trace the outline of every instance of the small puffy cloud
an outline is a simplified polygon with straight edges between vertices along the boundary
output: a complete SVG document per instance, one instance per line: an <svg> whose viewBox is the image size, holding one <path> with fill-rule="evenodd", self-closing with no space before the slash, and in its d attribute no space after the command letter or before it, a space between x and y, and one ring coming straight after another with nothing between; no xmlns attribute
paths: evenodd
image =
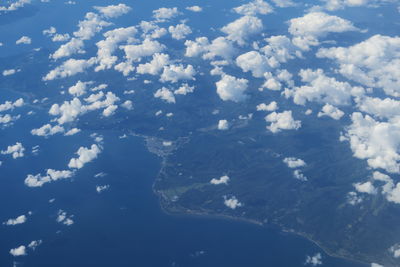
<svg viewBox="0 0 400 267"><path fill-rule="evenodd" d="M244 4L233 9L236 13L243 15L252 16L259 14L265 15L269 13L273 12L273 8L266 2L262 0L253 0L253 1L246 4Z"/></svg>
<svg viewBox="0 0 400 267"><path fill-rule="evenodd" d="M133 108L133 104L131 100L127 100L121 104L122 107L128 110L132 110Z"/></svg>
<svg viewBox="0 0 400 267"><path fill-rule="evenodd" d="M229 198L225 196L224 197L224 205L231 209L233 209L233 210L239 207L243 206L244 205L240 202L239 201L235 196L233 196Z"/></svg>
<svg viewBox="0 0 400 267"><path fill-rule="evenodd" d="M293 176L294 178L304 182L308 181L307 177L300 171L302 170L294 170L293 172Z"/></svg>
<svg viewBox="0 0 400 267"><path fill-rule="evenodd" d="M210 43L207 37L198 37L193 41L189 40L185 41L186 51L184 56L191 57L196 57L201 55L203 59L213 60L216 57L220 57L224 59L229 60L233 57L236 52L236 50L233 45L231 41L224 37L219 37L215 39Z"/></svg>
<svg viewBox="0 0 400 267"><path fill-rule="evenodd" d="M178 89L174 91L174 94L181 95L185 95L189 93L193 93L195 88L194 86L190 86L186 83L183 83Z"/></svg>
<svg viewBox="0 0 400 267"><path fill-rule="evenodd" d="M276 6L281 8L290 7L296 6L296 3L291 0L272 0L272 1Z"/></svg>
<svg viewBox="0 0 400 267"><path fill-rule="evenodd" d="M185 24L183 23L182 23L175 26L169 26L168 30L173 38L177 40L185 39L187 35L191 34L192 32L191 28Z"/></svg>
<svg viewBox="0 0 400 267"><path fill-rule="evenodd" d="M293 36L293 43L297 46L304 50L309 50L311 46L315 46L319 45L319 38L325 37L328 33L338 33L350 31L357 31L358 29L349 21L340 17L331 15L321 12L312 12L298 18L294 18L289 21L289 31Z"/></svg>
<svg viewBox="0 0 400 267"><path fill-rule="evenodd" d="M25 256L27 255L26 248L24 245L22 245L16 248L11 249L9 252L11 255L15 257L20 256Z"/></svg>
<svg viewBox="0 0 400 267"><path fill-rule="evenodd" d="M81 130L77 128L73 128L71 129L64 134L66 136L71 136L76 134L80 132Z"/></svg>
<svg viewBox="0 0 400 267"><path fill-rule="evenodd" d="M69 163L68 166L70 168L74 168L78 169L83 168L85 164L90 162L97 158L101 151L101 149L98 145L94 144L89 148L84 147L80 147L76 153L79 156L76 158L72 158Z"/></svg>
<svg viewBox="0 0 400 267"><path fill-rule="evenodd" d="M228 39L238 43L240 45L245 45L247 41L251 36L259 33L263 30L263 26L262 22L259 18L252 16L244 16L230 23L222 28L221 31L227 34Z"/></svg>
<svg viewBox="0 0 400 267"><path fill-rule="evenodd" d="M18 142L14 145L12 145L8 146L6 150L2 150L1 153L1 154L6 155L12 155L12 156L14 159L19 158L24 156L24 153L25 149L21 143L19 142Z"/></svg>
<svg viewBox="0 0 400 267"><path fill-rule="evenodd" d="M113 115L114 115L114 114L118 107L117 105L110 105L104 109L102 113L104 117L109 117Z"/></svg>
<svg viewBox="0 0 400 267"><path fill-rule="evenodd" d="M75 216L71 215L68 215L64 210L60 209L57 214L56 222L69 226L73 224L74 224L73 217Z"/></svg>
<svg viewBox="0 0 400 267"><path fill-rule="evenodd" d="M35 241L31 241L28 245L28 249L29 248L33 250L35 250L38 246L42 244L42 240L33 240Z"/></svg>
<svg viewBox="0 0 400 267"><path fill-rule="evenodd" d="M357 194L357 192L352 191L348 193L346 197L347 199L347 203L354 206L355 205L360 204L363 200L363 198Z"/></svg>
<svg viewBox="0 0 400 267"><path fill-rule="evenodd" d="M366 96L356 100L358 109L369 114L381 119L392 119L400 115L400 101L391 98L387 98L383 99L376 97L370 97Z"/></svg>
<svg viewBox="0 0 400 267"><path fill-rule="evenodd" d="M217 130L228 130L229 128L229 124L227 120L219 120L217 128L219 129Z"/></svg>
<svg viewBox="0 0 400 267"><path fill-rule="evenodd" d="M48 169L45 175L38 174L36 175L29 174L26 178L24 182L28 187L40 187L47 183L63 179L71 178L74 174L74 172L67 170L57 171L59 170Z"/></svg>
<svg viewBox="0 0 400 267"><path fill-rule="evenodd" d="M96 192L100 194L101 193L109 189L110 186L108 185L98 185L100 186L96 186Z"/></svg>
<svg viewBox="0 0 400 267"><path fill-rule="evenodd" d="M62 133L64 132L64 128L63 127L58 125L52 126L50 124L46 124L41 127L36 129L32 129L31 132L32 135L41 136L47 137L58 133Z"/></svg>
<svg viewBox="0 0 400 267"><path fill-rule="evenodd" d="M101 6L95 6L94 8L101 13L104 17L109 18L115 18L125 14L129 12L131 9L130 7L124 4L121 3L117 5Z"/></svg>
<svg viewBox="0 0 400 267"><path fill-rule="evenodd" d="M184 8L187 10L194 12L201 12L203 10L202 7L195 5L196 6L191 6Z"/></svg>
<svg viewBox="0 0 400 267"><path fill-rule="evenodd" d="M141 44L135 45L126 45L122 47L125 53L126 58L131 61L133 62L135 61L139 61L142 57L151 56L156 53L160 53L161 51L165 49L165 46L161 44L157 41L148 39L145 39Z"/></svg>
<svg viewBox="0 0 400 267"><path fill-rule="evenodd" d="M153 11L153 16L156 20L160 21L164 21L177 17L180 13L177 8L178 7L171 8L167 8L163 7Z"/></svg>
<svg viewBox="0 0 400 267"><path fill-rule="evenodd" d="M6 69L8 70L4 70L2 73L3 76L9 76L15 74L17 71L14 69Z"/></svg>
<svg viewBox="0 0 400 267"><path fill-rule="evenodd" d="M103 28L104 27L109 26L112 24L108 22L103 20L98 14L92 12L88 12L85 16L85 20L79 21L78 26L79 27L78 31L74 32L73 35L79 39L84 40L88 40L92 38L96 33L100 32Z"/></svg>
<svg viewBox="0 0 400 267"><path fill-rule="evenodd" d="M3 222L3 224L8 226L12 226L25 223L27 220L27 216L25 215L21 215L13 219L8 219L7 221Z"/></svg>
<svg viewBox="0 0 400 267"><path fill-rule="evenodd" d="M31 44L32 41L30 37L26 36L22 36L21 38L16 41L16 43L17 45L22 44Z"/></svg>
<svg viewBox="0 0 400 267"><path fill-rule="evenodd" d="M371 267L383 267L385 266L375 263L371 263Z"/></svg>
<svg viewBox="0 0 400 267"><path fill-rule="evenodd" d="M272 123L266 128L269 130L273 133L277 133L281 131L282 130L296 130L300 128L301 126L301 121L297 120L294 120L292 116L292 111L284 111L280 113L274 112L266 116L265 119L266 121Z"/></svg>
<svg viewBox="0 0 400 267"><path fill-rule="evenodd" d="M96 58L92 58L88 60L80 59L69 59L63 63L59 66L52 70L44 77L43 78L44 81L55 80L53 79L63 78L75 75L83 72L88 68L92 66L95 62Z"/></svg>
<svg viewBox="0 0 400 267"><path fill-rule="evenodd" d="M60 46L50 57L54 59L59 59L65 57L69 57L74 54L79 53L84 53L83 46L84 48L84 42L81 40L76 38L72 38L70 41Z"/></svg>
<svg viewBox="0 0 400 267"><path fill-rule="evenodd" d="M227 185L230 179L227 175L223 175L225 176L222 176L218 179L214 178L210 180L210 183L214 185L218 185L223 184Z"/></svg>
<svg viewBox="0 0 400 267"><path fill-rule="evenodd" d="M239 102L243 101L248 97L245 93L248 87L248 80L241 78L237 78L233 76L225 74L224 74L221 79L220 81L216 82L217 92L220 98L224 101L228 101Z"/></svg>
<svg viewBox="0 0 400 267"><path fill-rule="evenodd" d="M306 166L306 163L301 159L296 158L292 157L286 157L288 158L284 158L283 161L289 168L297 168Z"/></svg>
<svg viewBox="0 0 400 267"><path fill-rule="evenodd" d="M305 263L306 265L315 266L322 265L322 255L319 253L318 253L313 256L307 256L306 259Z"/></svg>
<svg viewBox="0 0 400 267"><path fill-rule="evenodd" d="M236 58L236 65L242 69L245 72L251 71L254 78L255 77L259 77L257 78L263 77L264 73L271 69L271 67L269 63L267 58L256 51L251 51L241 55Z"/></svg>
<svg viewBox="0 0 400 267"><path fill-rule="evenodd" d="M155 99L156 98L159 98L167 102L168 103L176 103L175 97L172 91L165 87L161 87L163 88L157 90L154 94Z"/></svg>
<svg viewBox="0 0 400 267"><path fill-rule="evenodd" d="M86 93L87 88L87 84L88 85L92 84L92 82L82 82L79 80L76 84L68 88L69 95L70 94L74 96L80 96Z"/></svg>
<svg viewBox="0 0 400 267"><path fill-rule="evenodd" d="M175 83L179 81L180 80L195 80L194 76L196 75L196 71L192 65L187 65L186 68L181 64L177 65L173 65L165 66L163 68L163 73L161 74L160 81L163 82L170 82Z"/></svg>
<svg viewBox="0 0 400 267"><path fill-rule="evenodd" d="M143 64L139 64L136 69L137 73L142 74L146 74L155 75L159 74L164 67L164 66L168 65L170 61L169 56L168 54L159 53L155 53L152 57L153 57L151 61L147 63Z"/></svg>
<svg viewBox="0 0 400 267"><path fill-rule="evenodd" d="M321 112L319 112L317 116L320 117L327 116L333 118L331 119L339 120L344 114L344 112L334 106L333 106L329 104L325 104L322 109Z"/></svg>
<svg viewBox="0 0 400 267"><path fill-rule="evenodd" d="M362 183L355 183L354 186L357 192L369 194L376 194L377 192L377 191L373 184L369 181Z"/></svg>
<svg viewBox="0 0 400 267"><path fill-rule="evenodd" d="M274 111L278 109L278 106L277 102L273 101L268 104L268 105L264 103L262 103L256 106L256 110L259 111L270 111L270 112Z"/></svg>

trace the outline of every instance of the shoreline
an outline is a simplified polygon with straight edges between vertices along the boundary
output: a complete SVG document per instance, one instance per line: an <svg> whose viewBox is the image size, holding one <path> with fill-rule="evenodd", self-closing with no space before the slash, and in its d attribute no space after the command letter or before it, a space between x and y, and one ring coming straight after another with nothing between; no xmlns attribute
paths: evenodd
<svg viewBox="0 0 400 267"><path fill-rule="evenodd" d="M297 236L306 240L312 243L322 250L326 254L331 257L348 261L360 264L367 266L371 266L371 263L369 263L355 259L335 254L336 253L331 252L317 241L313 240L304 233L293 231L295 230L289 230L280 225L265 224L265 223L252 219L241 217L237 217L223 214L219 214L215 213L214 214L205 212L190 210L179 211L179 209L172 211L163 205L162 196L157 190L152 192L159 198L159 202L161 210L166 214L170 216L180 216L184 217L188 216L204 218L217 219L225 220L230 221L234 221L251 224L271 230L276 230L283 234L289 234Z"/></svg>

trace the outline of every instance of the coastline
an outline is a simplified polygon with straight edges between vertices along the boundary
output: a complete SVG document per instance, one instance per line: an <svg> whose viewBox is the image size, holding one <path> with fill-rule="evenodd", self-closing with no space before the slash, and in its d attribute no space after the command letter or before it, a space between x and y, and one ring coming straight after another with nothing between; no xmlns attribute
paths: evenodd
<svg viewBox="0 0 400 267"><path fill-rule="evenodd" d="M328 256L360 264L367 266L371 266L371 263L367 262L361 260L338 254L329 250L329 249L325 247L319 242L311 238L305 233L299 232L292 229L287 229L282 225L265 223L258 220L241 217L237 217L229 215L204 211L192 210L175 205L164 196L162 192L156 189L156 185L160 178L160 174L163 173L167 160L168 156L176 150L183 144L190 141L190 137L181 137L176 141L174 142L173 146L169 147L168 152L162 150L163 146L159 147L149 146L149 140L159 142L166 141L156 137L139 134L131 132L131 134L137 137L141 137L144 141L145 145L149 152L158 156L161 160L161 165L157 176L152 184L152 188L153 194L157 196L160 208L164 213L170 216L192 216L196 217L218 219L248 223L269 229L275 229L281 233L292 234L307 240L307 241L311 242L321 249ZM394 267L396 266L391 266L385 265L385 267ZM175 209L171 209L172 205ZM179 141L184 140L183 143Z"/></svg>

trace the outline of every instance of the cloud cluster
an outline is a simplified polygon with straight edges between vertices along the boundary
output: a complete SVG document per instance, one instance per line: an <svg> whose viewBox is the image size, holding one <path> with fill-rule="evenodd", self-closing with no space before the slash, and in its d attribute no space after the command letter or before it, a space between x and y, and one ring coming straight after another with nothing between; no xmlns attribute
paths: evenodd
<svg viewBox="0 0 400 267"><path fill-rule="evenodd" d="M0 151L1 154L6 155L12 155L13 158L16 159L24 156L25 149L23 146L20 142L18 142L14 145L12 145L8 146L6 150L4 150Z"/></svg>
<svg viewBox="0 0 400 267"><path fill-rule="evenodd" d="M227 34L227 38L232 41L236 42L242 46L246 44L250 37L261 32L263 30L263 26L262 22L259 18L252 16L244 16L230 23L222 28L221 31Z"/></svg>
<svg viewBox="0 0 400 267"><path fill-rule="evenodd" d="M51 169L47 169L45 175L37 174L35 175L29 174L26 178L24 182L26 186L31 187L40 187L47 183L48 183L62 179L64 179L71 178L74 174L74 172L69 170L64 170L60 171Z"/></svg>
<svg viewBox="0 0 400 267"><path fill-rule="evenodd" d="M231 209L233 209L233 210L239 207L241 207L244 205L234 196L227 198L229 197L224 196L224 205Z"/></svg>
<svg viewBox="0 0 400 267"><path fill-rule="evenodd" d="M225 176L222 176L218 179L214 178L210 180L210 183L214 185L218 185L223 184L227 185L230 179L227 175L223 175Z"/></svg>

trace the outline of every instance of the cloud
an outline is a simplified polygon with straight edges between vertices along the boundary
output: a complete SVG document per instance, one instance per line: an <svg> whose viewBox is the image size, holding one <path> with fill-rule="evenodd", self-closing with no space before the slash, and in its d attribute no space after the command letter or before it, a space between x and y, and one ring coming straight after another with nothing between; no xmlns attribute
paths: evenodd
<svg viewBox="0 0 400 267"><path fill-rule="evenodd" d="M195 5L196 6L191 6L184 8L187 10L194 12L201 12L203 10L202 7Z"/></svg>
<svg viewBox="0 0 400 267"><path fill-rule="evenodd" d="M104 17L109 18L115 18L125 14L129 12L131 9L130 7L124 4L121 3L117 5L112 5L101 7L103 6L95 6L94 8L101 13Z"/></svg>
<svg viewBox="0 0 400 267"><path fill-rule="evenodd" d="M102 193L104 191L108 190L110 186L108 185L103 185L101 186L96 186L96 192L98 193Z"/></svg>
<svg viewBox="0 0 400 267"><path fill-rule="evenodd" d="M56 222L69 226L75 223L73 219L74 215L68 215L64 210L60 209L57 214Z"/></svg>
<svg viewBox="0 0 400 267"><path fill-rule="evenodd" d="M16 43L17 45L22 44L31 44L32 42L31 38L27 36L22 36L21 38L16 41Z"/></svg>
<svg viewBox="0 0 400 267"><path fill-rule="evenodd" d="M110 105L104 109L102 113L104 117L109 117L113 115L118 107L117 105Z"/></svg>
<svg viewBox="0 0 400 267"><path fill-rule="evenodd" d="M285 97L293 97L294 103L301 105L305 105L307 101L323 102L328 104L335 105L349 105L351 102L351 97L353 92L357 92L357 87L352 87L349 83L337 81L335 78L327 77L322 69L313 70L309 69L302 69L299 73L301 80L308 84L299 87L295 87L293 90L285 89Z"/></svg>
<svg viewBox="0 0 400 267"><path fill-rule="evenodd" d="M364 97L356 99L358 109L369 114L381 119L391 119L397 117L395 116L400 116L400 101L390 98L380 99L382 98L364 96Z"/></svg>
<svg viewBox="0 0 400 267"><path fill-rule="evenodd" d="M169 56L168 54L159 53L155 53L152 57L153 57L151 61L147 63L143 64L139 64L136 69L137 73L141 74L145 74L156 75L160 73L164 66L168 65L170 61Z"/></svg>
<svg viewBox="0 0 400 267"><path fill-rule="evenodd" d="M28 245L28 249L29 248L33 250L35 250L38 246L42 244L42 240L33 240L35 241L31 241Z"/></svg>
<svg viewBox="0 0 400 267"><path fill-rule="evenodd" d="M185 24L183 23L182 23L175 26L169 26L168 30L171 34L172 38L176 39L177 40L185 39L187 35L191 34L192 32L191 28Z"/></svg>
<svg viewBox="0 0 400 267"><path fill-rule="evenodd" d="M194 86L190 86L186 83L183 83L178 89L174 91L174 94L179 95L185 95L189 93L193 93L195 88Z"/></svg>
<svg viewBox="0 0 400 267"><path fill-rule="evenodd" d="M223 184L227 185L230 179L227 175L223 175L225 176L222 176L218 179L214 178L210 180L210 183L214 185L218 185Z"/></svg>
<svg viewBox="0 0 400 267"><path fill-rule="evenodd" d="M165 66L163 68L163 73L161 74L160 81L163 82L170 82L175 83L179 81L180 80L195 80L194 76L196 75L196 71L192 65L187 65L186 68L181 64L177 65L173 65Z"/></svg>
<svg viewBox="0 0 400 267"><path fill-rule="evenodd" d="M162 87L162 88L157 90L154 94L155 99L156 98L159 98L167 102L168 103L176 103L175 97L173 93L168 89L166 87Z"/></svg>
<svg viewBox="0 0 400 267"><path fill-rule="evenodd" d="M349 47L341 47L323 48L318 51L317 57L322 58L328 58L334 60L338 65L338 72L349 79L369 87L382 88L387 95L398 97L400 96L400 75L399 71L400 67L400 37L392 37L379 35L375 35L366 40Z"/></svg>
<svg viewBox="0 0 400 267"><path fill-rule="evenodd" d="M137 32L137 28L133 26L131 27L123 28L119 28L108 31L102 35L106 38L96 43L98 48L97 55L98 66L96 66L95 71L105 70L106 69L110 69L118 61L118 57L113 55L114 51L118 48L118 44L122 42L126 42L130 43L137 39L133 38Z"/></svg>
<svg viewBox="0 0 400 267"><path fill-rule="evenodd" d="M322 109L317 115L319 117L327 116L330 117L335 120L339 120L344 114L344 112L337 108L329 104L325 104Z"/></svg>
<svg viewBox="0 0 400 267"><path fill-rule="evenodd" d="M104 27L112 25L110 22L105 21L97 14L92 12L88 12L85 16L85 20L79 21L78 25L79 29L73 33L73 35L81 40L88 40L92 38L96 33L100 32L103 28Z"/></svg>
<svg viewBox="0 0 400 267"><path fill-rule="evenodd" d="M132 110L133 108L133 104L131 100L127 100L121 104L122 107L128 110Z"/></svg>
<svg viewBox="0 0 400 267"><path fill-rule="evenodd" d="M93 144L90 148L82 147L80 147L76 153L78 156L78 158L72 158L69 163L68 166L70 168L80 169L80 168L84 167L84 165L92 161L97 158L101 151L101 147L95 144Z"/></svg>
<svg viewBox="0 0 400 267"><path fill-rule="evenodd" d="M357 192L369 194L376 194L377 192L376 188L373 185L370 181L366 181L368 182L361 183L357 183L353 184Z"/></svg>
<svg viewBox="0 0 400 267"><path fill-rule="evenodd" d="M356 158L362 159L366 159L370 167L376 169L380 168L392 173L400 173L400 164L399 166L400 155L398 152L400 144L400 125L398 121L378 122L368 115L363 116L360 112L354 112L351 116L352 124L348 126L344 138L350 142L350 146Z"/></svg>
<svg viewBox="0 0 400 267"><path fill-rule="evenodd" d="M6 69L8 70L4 70L2 73L3 76L9 76L14 74L18 71L14 69Z"/></svg>
<svg viewBox="0 0 400 267"><path fill-rule="evenodd" d="M21 215L13 219L9 219L5 222L3 222L3 224L8 226L12 226L25 223L27 220L27 216L25 215Z"/></svg>
<svg viewBox="0 0 400 267"><path fill-rule="evenodd" d="M207 37L198 37L193 41L189 40L185 41L186 51L184 56L191 57L196 57L201 55L203 59L213 60L216 57L220 57L224 59L229 60L236 54L236 50L233 45L231 41L228 40L224 37L219 37L215 39L210 43Z"/></svg>
<svg viewBox="0 0 400 267"><path fill-rule="evenodd" d="M230 23L222 28L221 31L227 34L228 39L238 43L240 45L245 45L247 41L251 36L259 33L263 30L263 26L262 22L259 18L252 16L244 16Z"/></svg>
<svg viewBox="0 0 400 267"><path fill-rule="evenodd" d="M316 46L320 44L318 39L324 37L330 33L340 33L350 31L358 31L359 29L354 26L350 21L343 19L337 16L333 16L322 12L312 12L298 18L294 18L289 21L289 32L294 36L293 41L294 44L304 50L309 50L311 46Z"/></svg>
<svg viewBox="0 0 400 267"><path fill-rule="evenodd" d="M62 133L64 132L64 128L62 126L58 125L52 126L50 124L46 124L41 127L36 129L32 129L31 132L32 135L41 136L47 137L58 133Z"/></svg>
<svg viewBox="0 0 400 267"><path fill-rule="evenodd" d="M227 120L219 120L217 128L219 129L217 130L228 130L229 128L229 124Z"/></svg>
<svg viewBox="0 0 400 267"><path fill-rule="evenodd" d="M292 0L272 0L272 1L276 6L281 8L290 7L296 6L296 2L295 4Z"/></svg>
<svg viewBox="0 0 400 267"><path fill-rule="evenodd" d="M36 175L29 174L26 178L24 182L26 186L31 187L40 187L47 183L48 183L62 179L64 179L71 178L74 174L74 172L68 170L64 170L60 171L51 169L47 169L45 175L38 174Z"/></svg>
<svg viewBox="0 0 400 267"><path fill-rule="evenodd" d="M273 8L266 2L262 0L253 0L253 1L235 8L232 10L235 12L242 15L253 16L259 14L265 15L273 12Z"/></svg>
<svg viewBox="0 0 400 267"><path fill-rule="evenodd" d="M229 198L225 196L224 197L224 205L231 209L233 209L233 210L239 207L243 206L244 205L240 202L238 200L235 196L233 196Z"/></svg>
<svg viewBox="0 0 400 267"><path fill-rule="evenodd" d="M264 103L262 103L256 106L256 110L259 111L274 111L278 109L278 105L277 102L273 101L268 104L268 105Z"/></svg>
<svg viewBox="0 0 400 267"><path fill-rule="evenodd" d="M24 245L22 245L16 248L11 249L9 252L11 255L15 257L20 256L25 256L27 255L26 248Z"/></svg>
<svg viewBox="0 0 400 267"><path fill-rule="evenodd" d="M18 107L20 107L24 105L24 100L21 98L20 98L13 102L11 101L7 101L2 104L0 104L0 112L8 111L9 110L13 110Z"/></svg>
<svg viewBox="0 0 400 267"><path fill-rule="evenodd" d="M83 72L94 64L96 60L96 58L90 58L89 60L79 59L69 59L59 66L52 70L44 77L43 78L44 81L48 81L60 78L63 78L75 75Z"/></svg>
<svg viewBox="0 0 400 267"><path fill-rule="evenodd" d="M0 11L8 12L10 11L14 11L19 9L23 7L27 4L30 4L31 2L31 0L18 0L16 1L9 4L11 5L7 6L0 6Z"/></svg>
<svg viewBox="0 0 400 267"><path fill-rule="evenodd" d="M223 101L228 101L239 102L243 101L248 97L245 93L248 87L248 80L241 78L237 78L233 76L225 74L223 74L221 80L217 82L216 81L217 93Z"/></svg>
<svg viewBox="0 0 400 267"><path fill-rule="evenodd" d="M271 67L269 63L267 58L256 51L251 51L241 55L236 58L236 65L238 66L245 72L251 71L253 76L258 78L263 77L264 73L271 69Z"/></svg>
<svg viewBox="0 0 400 267"><path fill-rule="evenodd" d="M294 170L293 173L294 178L304 182L308 181L308 178L300 171L302 170Z"/></svg>
<svg viewBox="0 0 400 267"><path fill-rule="evenodd" d="M6 155L12 155L13 158L16 159L24 156L24 153L25 149L21 143L19 142L18 142L14 145L8 146L6 150L2 150L1 153L1 154Z"/></svg>
<svg viewBox="0 0 400 267"><path fill-rule="evenodd" d="M292 116L292 111L284 111L281 113L273 112L266 116L265 119L266 121L272 123L266 128L269 130L273 133L277 133L281 131L282 130L296 130L300 128L301 126L301 121L297 120L294 120Z"/></svg>
<svg viewBox="0 0 400 267"><path fill-rule="evenodd" d="M307 255L305 263L306 265L315 266L322 265L322 255L319 253L318 253L313 256L309 256Z"/></svg>
<svg viewBox="0 0 400 267"><path fill-rule="evenodd" d="M153 16L156 20L162 22L176 17L181 14L180 13L177 8L178 7L171 8L167 8L163 7L153 11Z"/></svg>
<svg viewBox="0 0 400 267"><path fill-rule="evenodd" d="M54 59L59 59L65 57L69 57L74 54L79 53L85 53L84 49L83 51L84 43L81 39L73 38L70 41L65 44L61 45L50 57Z"/></svg>
<svg viewBox="0 0 400 267"><path fill-rule="evenodd" d="M306 166L306 163L301 159L300 159L293 157L286 157L288 158L284 158L283 161L289 168L297 168Z"/></svg>

